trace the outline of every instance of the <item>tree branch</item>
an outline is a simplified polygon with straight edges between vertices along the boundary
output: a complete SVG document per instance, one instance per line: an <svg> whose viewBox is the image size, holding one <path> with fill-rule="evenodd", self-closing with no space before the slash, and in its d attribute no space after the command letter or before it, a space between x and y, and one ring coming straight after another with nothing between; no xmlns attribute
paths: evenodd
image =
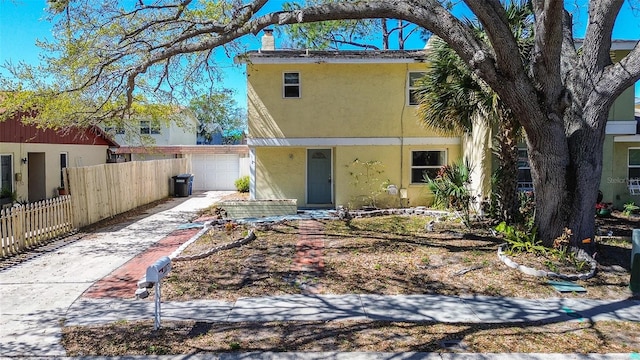
<svg viewBox="0 0 640 360"><path fill-rule="evenodd" d="M610 101L613 102L626 89L633 86L638 81L640 81L640 56L640 42L635 45L633 50L620 61L605 69L596 86L596 92L606 91L611 93Z"/></svg>
<svg viewBox="0 0 640 360"><path fill-rule="evenodd" d="M599 73L607 66L611 64L611 60L609 52L611 47L611 38L615 21L624 1L622 0L603 0L599 1L589 1L589 19L582 50L583 66L592 74Z"/></svg>
<svg viewBox="0 0 640 360"><path fill-rule="evenodd" d="M491 42L497 65L502 75L509 78L514 79L523 72L522 59L518 56L513 56L520 53L517 42L513 35L503 4L498 0L466 0L465 2L476 15L484 28L490 42Z"/></svg>
<svg viewBox="0 0 640 360"><path fill-rule="evenodd" d="M549 114L556 113L555 120L561 120L561 109L555 107L559 103L564 87L562 83L560 64L560 59L563 37L563 27L564 5L562 0L532 0L535 19L535 42L530 66L531 66L534 81L539 83L537 87L539 91L543 91L547 102Z"/></svg>

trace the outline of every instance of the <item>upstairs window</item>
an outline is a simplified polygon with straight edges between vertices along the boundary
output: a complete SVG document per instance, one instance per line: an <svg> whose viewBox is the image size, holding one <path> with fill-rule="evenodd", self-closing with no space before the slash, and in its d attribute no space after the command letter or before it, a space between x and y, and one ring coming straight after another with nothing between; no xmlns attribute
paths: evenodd
<svg viewBox="0 0 640 360"><path fill-rule="evenodd" d="M420 81L426 74L426 72L409 72L408 77L408 97L409 105L414 106L419 104L419 99L418 95L420 87Z"/></svg>
<svg viewBox="0 0 640 360"><path fill-rule="evenodd" d="M417 184L424 183L426 176L432 179L436 177L440 168L446 164L446 151L412 151L411 176L411 184Z"/></svg>
<svg viewBox="0 0 640 360"><path fill-rule="evenodd" d="M140 121L140 134L160 134L160 128L157 124L153 124L149 121Z"/></svg>
<svg viewBox="0 0 640 360"><path fill-rule="evenodd" d="M300 98L300 74L296 72L286 72L283 76L283 98Z"/></svg>

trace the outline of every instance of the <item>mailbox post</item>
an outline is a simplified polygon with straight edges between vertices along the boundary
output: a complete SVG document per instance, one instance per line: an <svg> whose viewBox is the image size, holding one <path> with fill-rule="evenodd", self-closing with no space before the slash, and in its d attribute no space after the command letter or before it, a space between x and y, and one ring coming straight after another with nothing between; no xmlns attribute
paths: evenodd
<svg viewBox="0 0 640 360"><path fill-rule="evenodd" d="M146 273L145 281L149 284L155 284L155 313L154 330L158 330L160 327L160 323L161 317L160 313L161 309L161 280L168 274L171 269L171 260L168 256L164 256L159 259L152 265L147 268Z"/></svg>

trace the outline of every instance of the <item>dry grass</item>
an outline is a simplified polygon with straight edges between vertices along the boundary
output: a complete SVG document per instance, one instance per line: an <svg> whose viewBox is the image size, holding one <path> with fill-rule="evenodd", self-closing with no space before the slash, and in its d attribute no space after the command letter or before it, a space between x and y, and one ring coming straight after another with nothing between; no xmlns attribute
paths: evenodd
<svg viewBox="0 0 640 360"><path fill-rule="evenodd" d="M323 253L324 270L316 274L291 270L299 231L297 220L256 230L257 239L242 247L220 252L202 260L175 262L171 273L163 284L163 300L217 299L231 301L239 298L312 292L324 294L474 294L531 298L572 297L617 299L628 297L630 244L623 242L599 244L599 259L601 265L595 278L579 283L589 290L586 294L558 294L540 278L530 277L507 267L497 259L496 250L501 240L492 236L487 226L480 224L469 232L456 222L438 222L434 232L425 232L427 217L394 217L357 219L348 224L341 221L322 220L325 237ZM338 321L334 322L203 323L186 322L163 324L164 328L154 334L151 322L118 323L103 327L64 328L63 342L70 356L89 355L183 354L196 352L257 351L383 351L548 352L640 352L639 324L622 322L573 322L550 324L526 324L514 325L407 323L360 321ZM184 254L194 254L241 237L248 230L239 226L230 234L223 228L212 231L188 248ZM461 340L462 344L458 349L442 348L441 341Z"/></svg>
<svg viewBox="0 0 640 360"><path fill-rule="evenodd" d="M424 217L396 216L394 217L356 219L349 224L336 220L322 220L325 234L325 243L323 251L324 271L319 274L291 271L299 231L297 221L274 225L256 232L258 239L243 247L220 252L201 260L174 263L173 271L165 283L163 293L167 300L218 299L232 301L242 297L251 297L305 293L311 283L315 292L321 294L435 294L454 295L471 294L531 298L543 298L560 295L546 283L547 279L531 277L507 267L497 258L496 251L502 240L493 236L487 227L480 224L470 232L457 222L436 222L435 232L424 232L424 226L432 219ZM579 297L599 299L626 298L630 296L628 264L630 244L626 243L601 243L598 258L602 264L595 278L577 283L588 288L587 294L564 294L565 297ZM230 236L222 228L211 232L187 249L184 255L203 252L212 247L240 238L248 230L238 226ZM543 269L545 259L540 258L539 265Z"/></svg>
<svg viewBox="0 0 640 360"><path fill-rule="evenodd" d="M570 322L554 324L492 324L449 324L359 321L238 323L164 322L161 329L154 333L152 321L135 323L120 322L104 327L73 327L64 329L63 342L69 356L94 356L186 354L200 352L259 351L284 351L397 352L421 351L426 352L481 352L485 353L506 352L541 353L557 352L562 353L628 353L640 351L640 342L637 335L640 330L640 324L619 322ZM442 342L461 341L457 347L446 347Z"/></svg>

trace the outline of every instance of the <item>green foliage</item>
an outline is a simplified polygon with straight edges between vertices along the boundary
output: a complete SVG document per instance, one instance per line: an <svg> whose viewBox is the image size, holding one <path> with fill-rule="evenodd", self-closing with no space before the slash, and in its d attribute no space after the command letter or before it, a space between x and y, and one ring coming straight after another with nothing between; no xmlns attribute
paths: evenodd
<svg viewBox="0 0 640 360"><path fill-rule="evenodd" d="M460 160L452 165L445 165L440 169L436 178L432 179L425 175L425 181L429 189L434 194L434 205L462 212L463 217L463 221L468 227L470 224L470 215L473 198L468 188L471 183L471 167L467 161Z"/></svg>
<svg viewBox="0 0 640 360"><path fill-rule="evenodd" d="M357 189L359 194L352 198L352 202L357 205L364 201L366 206L373 207L377 207L379 198L386 190L389 181L381 179L382 174L384 174L384 165L379 161L362 161L357 158L346 166L351 178L351 185Z"/></svg>
<svg viewBox="0 0 640 360"><path fill-rule="evenodd" d="M244 193L249 192L250 180L249 176L244 176L235 180L234 184L238 192Z"/></svg>
<svg viewBox="0 0 640 360"><path fill-rule="evenodd" d="M554 259L557 263L550 261L545 262L550 270L556 272L558 271L558 264L568 265L574 267L576 271L584 271L589 264L587 260L579 256L578 255L578 248L571 248L571 244L572 230L565 228L562 234L554 240L553 247L548 254L550 258Z"/></svg>
<svg viewBox="0 0 640 360"><path fill-rule="evenodd" d="M241 130L245 129L247 120L246 115L242 109L238 106L233 96L233 90L224 89L207 95L203 95L192 99L189 104L189 107L193 112L199 122L198 134L205 139L207 143L211 141L215 133L228 134L233 130ZM233 143L236 139L233 135L229 135L227 139L223 138L223 143Z"/></svg>
<svg viewBox="0 0 640 360"><path fill-rule="evenodd" d="M359 47L366 48L378 48L370 44L374 39L376 20L365 20L337 20L309 23L305 23L293 24L283 29L285 33L291 42L291 48L326 50L329 49L338 49L342 44L347 43L354 45L359 43ZM296 10L303 7L317 5L322 3L343 1L345 0L307 0L302 4L295 2L286 2L282 4L285 11Z"/></svg>
<svg viewBox="0 0 640 360"><path fill-rule="evenodd" d="M0 198L5 199L9 198L13 201L15 202L17 199L17 194L14 190L13 193L10 188L6 187L2 187L4 188L0 189Z"/></svg>
<svg viewBox="0 0 640 360"><path fill-rule="evenodd" d="M223 70L214 59L220 51L240 52L240 46L229 39L207 48L186 49L213 38L211 32L201 31L203 27L219 22L246 21L251 17L251 9L242 8L238 2L216 1L195 1L176 6L162 2L150 7L142 2L49 0L50 20L54 25L50 37L36 43L42 52L41 62L37 65L22 63L4 63L5 71L0 76L0 87L5 95L0 122L21 112L29 119L42 127L55 128L101 124L117 126L133 121L133 126L141 118L140 109L155 104L167 105L165 115L185 106L185 100L204 94L214 93ZM176 40L188 32L181 42Z"/></svg>
<svg viewBox="0 0 640 360"><path fill-rule="evenodd" d="M419 88L417 96L419 101L418 114L423 125L444 135L469 133L483 121L492 127L495 141L494 149L496 157L499 162L502 176L497 175L488 210L491 217L511 222L515 216L516 208L515 194L517 185L514 179L517 174L517 139L520 133L520 125L502 99L481 79L469 69L467 65L447 43L438 37L432 37L428 43L428 59L430 64L424 76L419 82ZM507 20L513 32L523 59L530 53L533 36L532 28L533 18L530 3L523 1L515 1L506 5ZM486 42L487 36L482 26L476 23L467 22L476 37Z"/></svg>
<svg viewBox="0 0 640 360"><path fill-rule="evenodd" d="M576 271L584 271L589 266L589 262L585 259L578 256L577 249L570 249L570 238L572 234L570 229L565 228L563 234L555 239L553 248L544 247L541 241L537 239L536 231L527 231L521 230L514 226L502 222L494 229L498 232L502 234L509 247L504 251L509 254L527 253L547 258L541 262L551 271L556 272L560 271L559 265L568 265L574 267Z"/></svg>
<svg viewBox="0 0 640 360"><path fill-rule="evenodd" d="M377 19L335 20L307 23L295 23L283 28L283 32L286 36L285 47L301 49L326 50L351 49L351 48L364 49L387 50L392 46L389 41L391 36L397 35L397 40L394 44L400 50L404 49L404 42L415 33L425 35L424 30L408 22L399 19ZM298 10L308 6L337 3L357 2L361 0L304 0L306 1L287 2L283 3L283 9L287 11ZM377 44L381 39L382 45Z"/></svg>
<svg viewBox="0 0 640 360"><path fill-rule="evenodd" d="M537 233L535 229L531 231L524 231L518 229L512 225L507 225L506 222L502 222L494 229L503 235L505 240L509 246L507 252L514 254L523 252L537 254L547 254L548 249L542 245L541 241L537 239Z"/></svg>
<svg viewBox="0 0 640 360"><path fill-rule="evenodd" d="M629 202L624 204L623 214L626 216L630 216L632 214L636 212L640 209L640 207L636 205L634 205L636 204L632 201Z"/></svg>

